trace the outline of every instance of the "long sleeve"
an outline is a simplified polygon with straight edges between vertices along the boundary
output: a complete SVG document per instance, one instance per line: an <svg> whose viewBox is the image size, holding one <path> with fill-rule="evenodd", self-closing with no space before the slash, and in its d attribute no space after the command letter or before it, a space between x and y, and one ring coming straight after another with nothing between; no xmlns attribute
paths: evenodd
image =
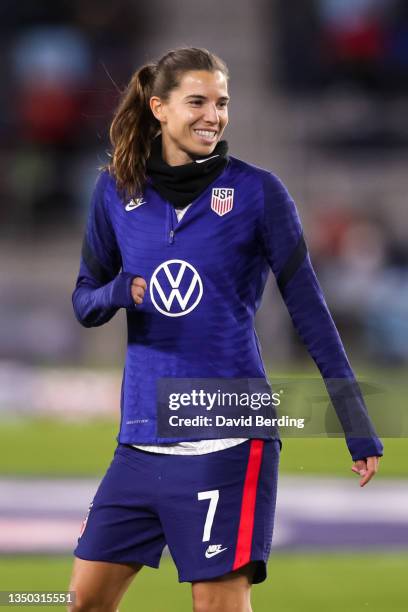
<svg viewBox="0 0 408 612"><path fill-rule="evenodd" d="M295 328L321 373L332 402L344 431L348 448L354 461L371 456L383 456L383 446L376 434L336 327L328 308L321 288L314 272L303 236L301 223L295 204L281 181L272 174L267 174L264 181L265 209L263 227L263 242L266 256L276 278L278 286Z"/></svg>
<svg viewBox="0 0 408 612"><path fill-rule="evenodd" d="M73 306L76 317L83 326L90 327L99 326L109 321L121 307L128 308L135 306L131 294L131 284L135 274L120 271L122 263L119 250L106 206L108 173L104 172L99 177L93 193L82 249L79 273L72 297Z"/></svg>

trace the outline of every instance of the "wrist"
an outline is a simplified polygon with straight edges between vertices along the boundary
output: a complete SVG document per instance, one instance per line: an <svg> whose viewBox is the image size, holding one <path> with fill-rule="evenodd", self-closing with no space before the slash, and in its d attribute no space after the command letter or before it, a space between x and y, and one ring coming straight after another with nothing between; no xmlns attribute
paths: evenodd
<svg viewBox="0 0 408 612"><path fill-rule="evenodd" d="M120 308L129 308L134 307L135 303L133 299L131 291L132 283L133 279L136 278L137 274L126 272L120 272L114 280L112 290L112 302L115 307Z"/></svg>

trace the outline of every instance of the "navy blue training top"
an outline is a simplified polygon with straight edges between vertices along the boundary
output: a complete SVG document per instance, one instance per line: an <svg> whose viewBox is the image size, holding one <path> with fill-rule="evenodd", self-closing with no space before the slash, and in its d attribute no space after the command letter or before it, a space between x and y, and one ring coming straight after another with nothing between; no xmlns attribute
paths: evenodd
<svg viewBox="0 0 408 612"><path fill-rule="evenodd" d="M118 193L114 179L106 170L100 174L93 195L83 246L79 273L73 296L74 311L79 322L86 327L99 326L109 321L121 307L127 310L128 341L121 396L121 422L118 441L130 444L156 444L186 440L186 438L158 438L156 430L156 386L159 378L266 378L254 321L271 267L294 325L324 379L354 379L354 375L313 269L303 237L301 224L295 204L282 182L270 172L229 156L229 162L221 175L201 193L178 223L173 204L161 198L148 179L141 199L125 202ZM382 454L383 446L373 430L373 434L362 438L345 436L353 460ZM136 306L131 296L130 283L135 276L143 277L148 285L143 304ZM356 393L353 408L362 419L369 419L361 393Z"/></svg>

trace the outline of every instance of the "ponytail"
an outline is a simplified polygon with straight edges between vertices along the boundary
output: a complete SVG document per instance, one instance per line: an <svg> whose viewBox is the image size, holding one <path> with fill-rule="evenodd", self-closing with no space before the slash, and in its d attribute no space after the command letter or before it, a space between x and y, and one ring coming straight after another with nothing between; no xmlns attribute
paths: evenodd
<svg viewBox="0 0 408 612"><path fill-rule="evenodd" d="M141 68L133 75L116 112L110 128L110 138L113 149L112 160L108 167L109 171L115 176L118 188L128 196L141 195L146 178L145 170L146 166L146 161L150 154L151 143L160 130L160 124L156 119L150 109L149 102L152 92L157 66L153 64L147 64Z"/></svg>

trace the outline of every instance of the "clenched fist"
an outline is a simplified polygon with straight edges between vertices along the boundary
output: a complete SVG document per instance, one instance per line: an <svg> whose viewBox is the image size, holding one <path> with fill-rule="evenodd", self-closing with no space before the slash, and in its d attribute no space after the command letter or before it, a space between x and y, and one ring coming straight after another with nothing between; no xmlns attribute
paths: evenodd
<svg viewBox="0 0 408 612"><path fill-rule="evenodd" d="M142 304L144 297L145 292L147 288L147 283L143 278L138 276L133 279L131 287L131 294L134 301L138 305Z"/></svg>

